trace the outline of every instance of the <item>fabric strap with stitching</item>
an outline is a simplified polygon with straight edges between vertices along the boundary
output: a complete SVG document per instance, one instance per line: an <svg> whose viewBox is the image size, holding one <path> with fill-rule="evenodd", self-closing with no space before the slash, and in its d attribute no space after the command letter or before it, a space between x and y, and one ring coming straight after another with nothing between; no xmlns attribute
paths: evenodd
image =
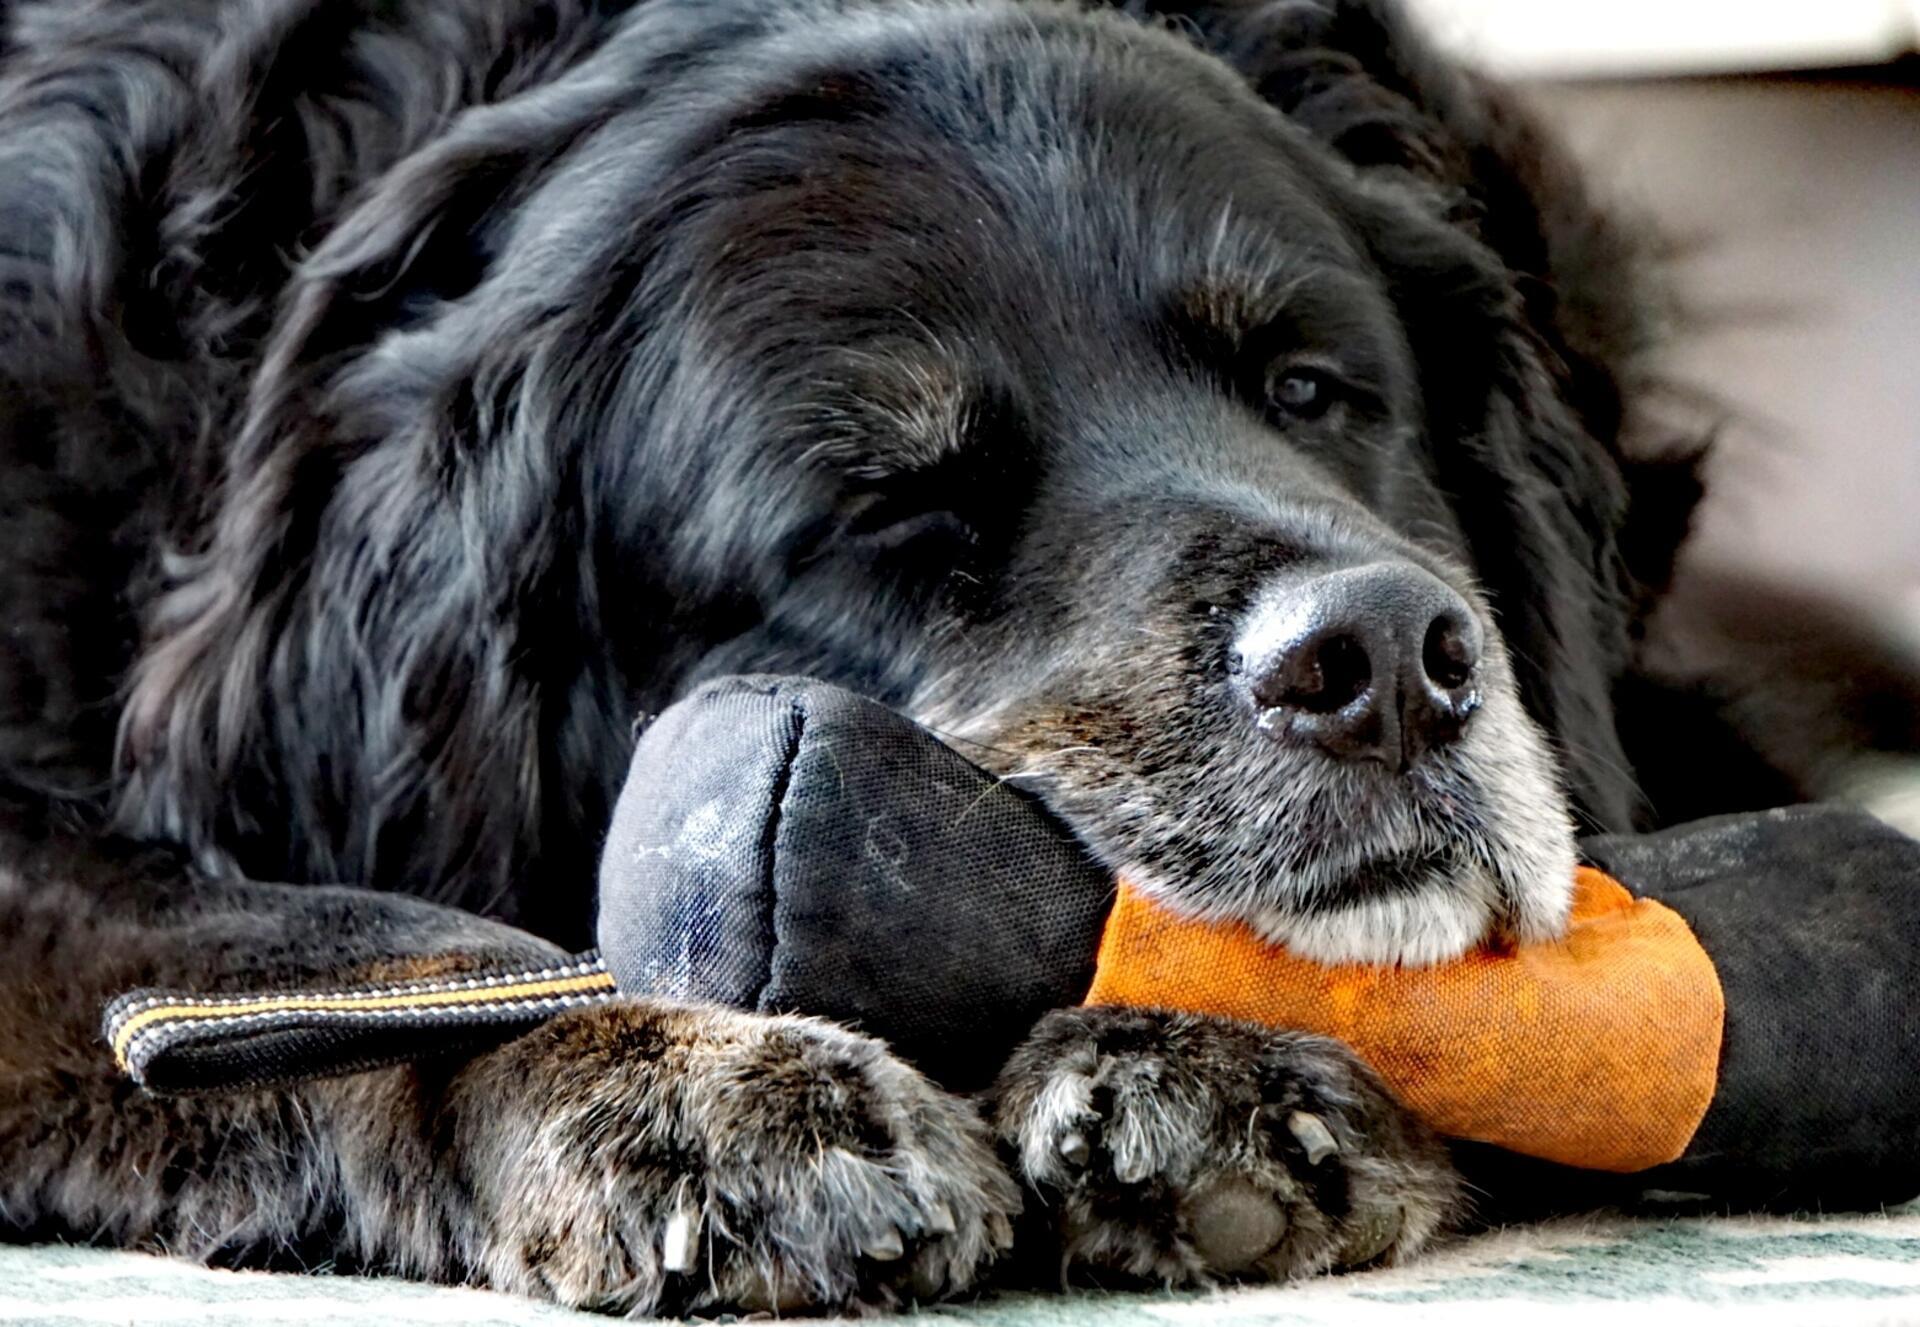
<svg viewBox="0 0 1920 1327"><path fill-rule="evenodd" d="M596 950L548 967L351 988L208 995L153 989L129 991L106 1006L102 1031L121 1070L150 1090L175 1093L255 1087L364 1070L436 1054L466 1050L522 1032L567 1009L604 1002L616 994L615 984Z"/></svg>

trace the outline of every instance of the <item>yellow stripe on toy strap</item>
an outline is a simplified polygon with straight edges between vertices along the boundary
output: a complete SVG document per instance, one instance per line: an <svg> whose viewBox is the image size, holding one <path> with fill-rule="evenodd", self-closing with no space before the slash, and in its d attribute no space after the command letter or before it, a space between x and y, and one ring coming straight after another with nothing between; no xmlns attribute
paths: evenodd
<svg viewBox="0 0 1920 1327"><path fill-rule="evenodd" d="M1682 917L1654 900L1638 899L1602 872L1580 868L1569 932L1559 941L1475 952L1448 964L1423 969L1314 964L1260 939L1244 926L1206 924L1178 917L1123 881L1106 927L1088 1003L1171 1008L1236 1018L1335 1037L1353 1048L1409 1108L1442 1135L1482 1142L1567 1165L1614 1172L1636 1171L1679 1158L1700 1125L1716 1089L1725 1004L1713 963Z"/></svg>
<svg viewBox="0 0 1920 1327"><path fill-rule="evenodd" d="M113 1030L112 1049L117 1063L125 1071L129 1046L143 1029L159 1023L185 1019L214 1021L271 1013L428 1010L448 1006L493 1006L511 1002L614 991L612 975L601 971L493 985L480 983L415 991L387 990L378 991L302 992L238 999L230 997L184 998L145 1007L126 1016Z"/></svg>

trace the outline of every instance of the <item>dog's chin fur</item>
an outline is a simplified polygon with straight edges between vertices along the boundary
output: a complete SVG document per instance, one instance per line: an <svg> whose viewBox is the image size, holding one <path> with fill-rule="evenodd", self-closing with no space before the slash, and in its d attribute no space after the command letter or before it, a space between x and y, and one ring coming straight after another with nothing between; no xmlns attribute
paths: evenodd
<svg viewBox="0 0 1920 1327"><path fill-rule="evenodd" d="M1504 759L1486 761L1474 781L1483 788L1485 828L1480 835L1465 835L1383 893L1355 872L1343 877L1327 869L1298 870L1272 864L1257 849L1248 855L1239 888L1196 892L1188 882L1168 878L1145 863L1127 862L1119 870L1136 887L1181 912L1208 921L1244 921L1259 935L1315 962L1426 966L1446 962L1492 938L1524 942L1551 939L1566 930L1576 859L1571 821L1534 726L1522 718L1528 740L1507 745ZM1363 848L1368 836L1364 825L1356 825L1352 847Z"/></svg>
<svg viewBox="0 0 1920 1327"><path fill-rule="evenodd" d="M1391 893L1367 893L1365 886L1317 876L1269 877L1267 887L1280 902L1248 910L1246 920L1260 935L1316 961L1429 965L1453 959L1491 937L1522 942L1550 939L1565 932L1571 905L1576 858L1573 824L1542 733L1521 710L1509 687L1493 689L1475 723L1479 731L1451 755L1455 785L1475 789L1480 832L1465 834L1412 881L1401 881ZM1309 912L1296 906L1300 898L1321 901ZM1328 907L1324 899L1350 899Z"/></svg>
<svg viewBox="0 0 1920 1327"><path fill-rule="evenodd" d="M1505 911L1500 888L1488 868L1463 858L1448 869L1436 869L1419 884L1399 888L1390 897L1355 897L1351 902L1306 916L1280 905L1249 913L1216 904L1196 904L1180 886L1137 866L1122 867L1121 874L1129 884L1180 913L1208 921L1245 921L1257 935L1314 962L1430 966L1456 958L1502 928Z"/></svg>

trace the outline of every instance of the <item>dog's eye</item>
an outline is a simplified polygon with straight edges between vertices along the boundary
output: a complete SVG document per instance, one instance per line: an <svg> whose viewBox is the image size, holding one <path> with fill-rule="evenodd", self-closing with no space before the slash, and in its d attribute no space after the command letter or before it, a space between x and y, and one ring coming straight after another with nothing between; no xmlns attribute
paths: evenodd
<svg viewBox="0 0 1920 1327"><path fill-rule="evenodd" d="M1334 403L1337 396L1337 386L1329 375L1317 369L1297 366L1280 366L1270 375L1266 393L1268 410L1282 420L1311 420L1322 417Z"/></svg>
<svg viewBox="0 0 1920 1327"><path fill-rule="evenodd" d="M909 496L873 491L854 494L842 502L837 511L814 522L796 534L789 552L789 569L796 574L839 556L897 566L904 557L909 563L939 547L950 549L972 543L973 533L962 517L951 509L930 506ZM951 558L933 554L937 565L949 565Z"/></svg>
<svg viewBox="0 0 1920 1327"><path fill-rule="evenodd" d="M969 531L966 523L952 510L928 506L924 494L871 492L857 495L846 506L842 537L855 544L879 551L897 548L934 536L965 539Z"/></svg>

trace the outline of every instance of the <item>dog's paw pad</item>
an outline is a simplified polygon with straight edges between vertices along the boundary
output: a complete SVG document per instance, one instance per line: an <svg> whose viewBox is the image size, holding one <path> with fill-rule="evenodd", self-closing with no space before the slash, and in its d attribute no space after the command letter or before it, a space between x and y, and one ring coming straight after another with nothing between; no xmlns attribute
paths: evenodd
<svg viewBox="0 0 1920 1327"><path fill-rule="evenodd" d="M1275 1251L1288 1231L1289 1221L1286 1208L1269 1193L1239 1177L1226 1177L1214 1182L1187 1202L1186 1227L1196 1252L1209 1270L1224 1275L1234 1275L1250 1270Z"/></svg>

